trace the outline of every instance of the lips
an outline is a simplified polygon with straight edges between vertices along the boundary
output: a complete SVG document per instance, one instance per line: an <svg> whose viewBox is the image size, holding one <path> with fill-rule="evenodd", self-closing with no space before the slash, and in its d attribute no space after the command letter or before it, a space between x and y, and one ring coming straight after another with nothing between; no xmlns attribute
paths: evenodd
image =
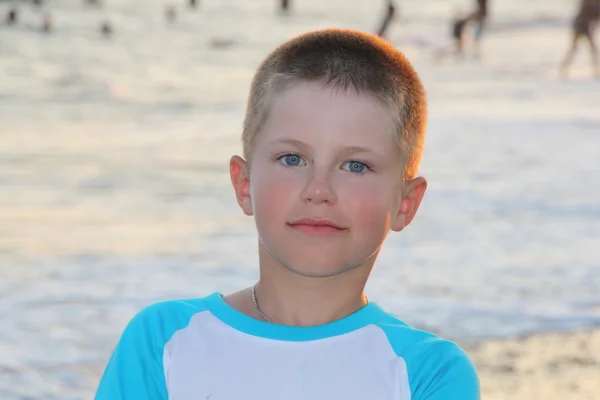
<svg viewBox="0 0 600 400"><path fill-rule="evenodd" d="M315 219L309 218L307 219L300 219L293 222L287 223L290 227L306 235L311 236L326 236L342 232L348 229L335 223L329 220L323 219Z"/></svg>

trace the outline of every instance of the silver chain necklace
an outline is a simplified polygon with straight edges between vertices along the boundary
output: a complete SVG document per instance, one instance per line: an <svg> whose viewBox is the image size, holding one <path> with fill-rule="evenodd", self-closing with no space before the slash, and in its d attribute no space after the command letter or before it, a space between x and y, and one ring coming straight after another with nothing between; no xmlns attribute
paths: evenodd
<svg viewBox="0 0 600 400"><path fill-rule="evenodd" d="M252 293L252 299L254 306L256 310L263 319L268 323L272 323L272 322L271 318L270 318L260 310L260 309L257 302L255 291L256 283L254 286L253 284L251 295Z"/></svg>
<svg viewBox="0 0 600 400"><path fill-rule="evenodd" d="M252 294L252 299L255 309L263 319L264 321L268 323L272 323L272 321L270 317L263 313L259 307L256 297L255 290L256 285L255 283L252 287L251 296ZM367 297L366 299L366 304L362 306L359 310L365 307L369 304L369 301Z"/></svg>

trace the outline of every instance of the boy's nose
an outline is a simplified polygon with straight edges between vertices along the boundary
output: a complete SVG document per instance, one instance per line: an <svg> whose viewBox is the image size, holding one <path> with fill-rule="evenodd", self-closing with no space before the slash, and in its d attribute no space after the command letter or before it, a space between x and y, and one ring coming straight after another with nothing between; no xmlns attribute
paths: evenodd
<svg viewBox="0 0 600 400"><path fill-rule="evenodd" d="M312 202L317 204L324 203L333 204L338 200L331 185L330 178L326 176L311 176L310 180L301 195L302 201L307 202Z"/></svg>

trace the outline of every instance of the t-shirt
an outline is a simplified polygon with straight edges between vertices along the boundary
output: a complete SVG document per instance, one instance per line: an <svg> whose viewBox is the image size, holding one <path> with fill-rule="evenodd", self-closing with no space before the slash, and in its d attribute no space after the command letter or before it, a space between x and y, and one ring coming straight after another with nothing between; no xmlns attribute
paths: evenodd
<svg viewBox="0 0 600 400"><path fill-rule="evenodd" d="M305 400L475 400L480 398L478 379L473 365L463 350L455 344L409 326L371 302L358 311L344 318L321 326L307 327L286 326L259 321L238 311L227 304L218 292L203 298L165 301L151 305L139 312L127 325L101 379L95 400L106 400Z"/></svg>

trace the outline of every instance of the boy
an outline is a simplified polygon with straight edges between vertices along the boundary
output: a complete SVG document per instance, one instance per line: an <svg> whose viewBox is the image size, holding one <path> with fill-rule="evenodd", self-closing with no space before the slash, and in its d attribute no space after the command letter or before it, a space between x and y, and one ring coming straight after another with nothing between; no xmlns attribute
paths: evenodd
<svg viewBox="0 0 600 400"><path fill-rule="evenodd" d="M572 26L573 36L571 46L564 59L561 65L560 72L563 77L567 76L569 67L572 62L576 52L578 44L581 39L586 39L589 43L592 59L593 74L596 78L600 78L600 65L599 61L598 50L594 40L594 32L600 20L600 0L581 0L579 9L573 21Z"/></svg>
<svg viewBox="0 0 600 400"><path fill-rule="evenodd" d="M331 400L335 399L474 400L479 398L478 380L472 364L459 346L408 326L369 301L362 291L388 231L401 231L413 220L426 188L426 180L416 174L423 146L426 118L426 99L420 79L404 56L384 40L374 35L347 30L324 30L304 34L281 45L264 60L253 79L242 134L244 157L233 156L230 162L230 174L238 204L245 214L254 216L258 235L260 278L256 285L224 297L218 292L203 298L159 303L144 309L129 322L101 380L96 399L244 400Z"/></svg>

